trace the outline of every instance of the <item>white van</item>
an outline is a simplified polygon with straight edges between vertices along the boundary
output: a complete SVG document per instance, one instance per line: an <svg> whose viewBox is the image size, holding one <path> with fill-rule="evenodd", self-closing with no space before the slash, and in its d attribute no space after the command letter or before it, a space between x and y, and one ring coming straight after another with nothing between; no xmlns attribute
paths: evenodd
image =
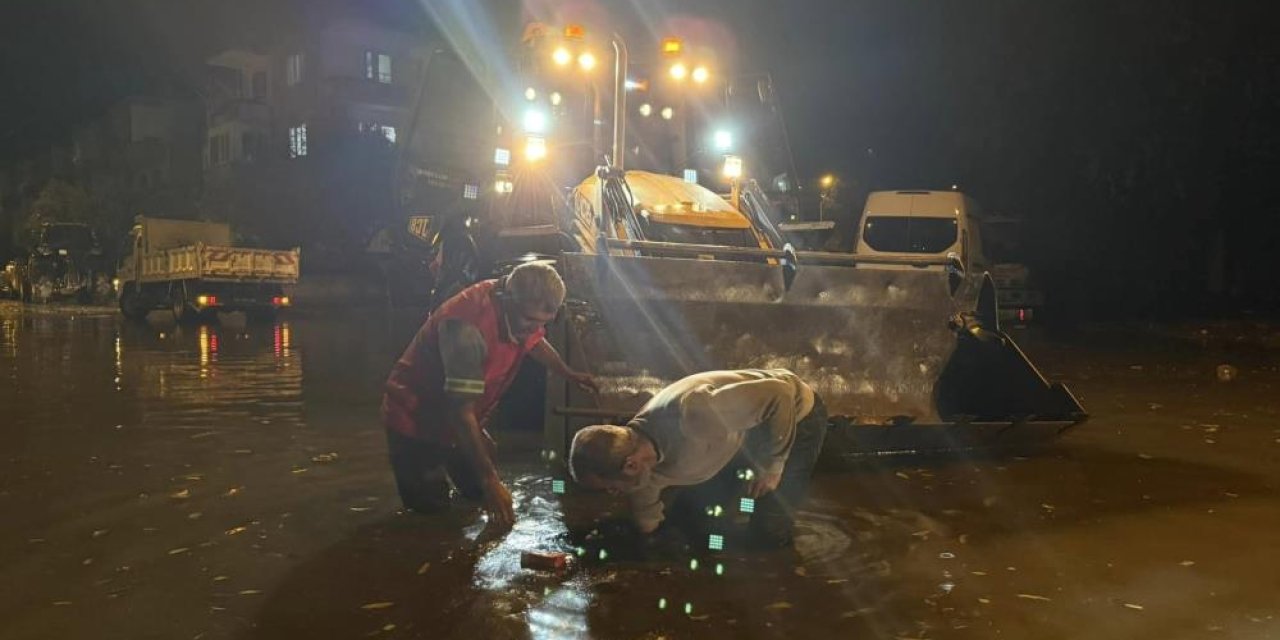
<svg viewBox="0 0 1280 640"><path fill-rule="evenodd" d="M904 190L900 191L877 191L869 194L865 205L855 250L855 255L910 259L928 256L946 257L952 255L959 259L966 272L981 271L988 267L983 252L978 220L980 216L979 206L973 199L957 191Z"/></svg>

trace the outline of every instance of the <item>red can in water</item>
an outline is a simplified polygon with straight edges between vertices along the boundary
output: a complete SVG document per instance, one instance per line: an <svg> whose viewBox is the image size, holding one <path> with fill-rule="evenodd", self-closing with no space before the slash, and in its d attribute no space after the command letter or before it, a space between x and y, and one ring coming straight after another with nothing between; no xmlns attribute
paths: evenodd
<svg viewBox="0 0 1280 640"><path fill-rule="evenodd" d="M570 554L561 552L549 552L527 551L522 553L521 558L521 567L524 568L543 571L560 571L566 569L569 563Z"/></svg>

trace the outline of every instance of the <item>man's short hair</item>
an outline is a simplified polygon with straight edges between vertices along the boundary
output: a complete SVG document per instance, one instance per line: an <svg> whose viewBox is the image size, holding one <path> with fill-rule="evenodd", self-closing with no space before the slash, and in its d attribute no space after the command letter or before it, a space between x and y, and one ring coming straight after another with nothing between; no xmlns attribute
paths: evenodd
<svg viewBox="0 0 1280 640"><path fill-rule="evenodd" d="M511 271L506 282L506 290L518 304L535 304L547 312L556 312L565 299L566 288L562 278L548 262L539 261L521 264Z"/></svg>
<svg viewBox="0 0 1280 640"><path fill-rule="evenodd" d="M573 478L580 483L585 479L593 476L603 480L621 479L626 458L635 451L638 445L630 428L611 425L592 425L584 428L576 433L572 441L569 458L569 470Z"/></svg>

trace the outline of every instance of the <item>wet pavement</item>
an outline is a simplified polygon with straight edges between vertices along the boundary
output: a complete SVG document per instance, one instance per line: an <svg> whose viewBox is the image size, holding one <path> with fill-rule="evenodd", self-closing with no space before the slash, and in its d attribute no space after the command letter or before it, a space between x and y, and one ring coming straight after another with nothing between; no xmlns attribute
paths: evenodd
<svg viewBox="0 0 1280 640"><path fill-rule="evenodd" d="M584 515L612 504L555 494L527 434L498 434L521 519L511 534L493 537L470 508L431 518L400 514L376 412L380 380L414 328L415 318L353 313L299 315L268 324L132 325L108 309L22 306L4 301L0 308L0 638L1207 638L1280 638L1280 433L1277 352L1250 346L1110 330L1049 337L1014 333L1048 377L1067 382L1095 417L1045 454L1021 458L898 459L821 472L800 522L796 550L764 554L696 552L643 562L605 543L591 547L564 575L519 570L523 550L575 550L566 529L591 528Z"/></svg>

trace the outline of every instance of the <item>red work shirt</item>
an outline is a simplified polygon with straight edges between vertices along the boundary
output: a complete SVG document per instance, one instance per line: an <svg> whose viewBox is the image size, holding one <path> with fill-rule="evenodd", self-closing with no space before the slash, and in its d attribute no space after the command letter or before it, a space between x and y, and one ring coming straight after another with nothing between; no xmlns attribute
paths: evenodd
<svg viewBox="0 0 1280 640"><path fill-rule="evenodd" d="M498 296L498 280L487 280L468 287L447 301L431 314L394 366L385 386L382 408L384 426L406 436L449 446L454 445L455 439L446 419L453 398L474 397L476 416L482 427L513 380L525 355L543 339L546 330L540 329L521 342L509 335ZM477 331L484 342L482 380L447 377L441 346L441 330L445 322L461 322Z"/></svg>

